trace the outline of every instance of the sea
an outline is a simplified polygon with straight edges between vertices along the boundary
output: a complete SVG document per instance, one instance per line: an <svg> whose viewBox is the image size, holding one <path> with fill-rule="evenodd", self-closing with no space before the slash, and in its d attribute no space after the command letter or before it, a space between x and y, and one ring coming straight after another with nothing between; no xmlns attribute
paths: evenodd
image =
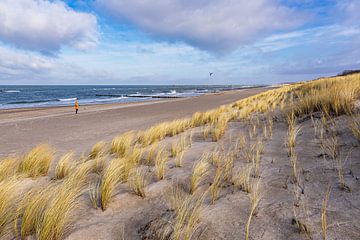
<svg viewBox="0 0 360 240"><path fill-rule="evenodd" d="M177 85L173 86L169 85L156 86L144 85L66 85L53 86L45 85L42 86L38 85L34 86L26 85L0 85L0 109L31 108L58 106L72 106L77 98L80 105L115 103L138 102L140 101L157 100L172 98L182 98L198 96L204 94L253 87L257 86L231 85Z"/></svg>

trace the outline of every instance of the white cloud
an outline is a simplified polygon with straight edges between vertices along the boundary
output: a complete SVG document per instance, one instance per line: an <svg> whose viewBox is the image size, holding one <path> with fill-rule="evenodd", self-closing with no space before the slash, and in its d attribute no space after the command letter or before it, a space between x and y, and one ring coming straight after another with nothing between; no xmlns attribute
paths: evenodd
<svg viewBox="0 0 360 240"><path fill-rule="evenodd" d="M2 79L15 79L20 77L25 78L31 78L36 75L41 75L50 72L55 66L55 59L47 57L30 53L15 50L3 47L0 46L0 83Z"/></svg>
<svg viewBox="0 0 360 240"><path fill-rule="evenodd" d="M247 44L274 31L289 29L301 23L304 19L291 9L281 5L278 1L264 0L254 0L250 1L246 0L198 0L194 1L182 0L134 0L130 1L126 0L97 0L97 4L111 14L121 22L131 22L152 36L171 41L183 41L202 49L223 53L233 51L242 45Z"/></svg>
<svg viewBox="0 0 360 240"><path fill-rule="evenodd" d="M97 21L95 16L91 14L77 12L66 6L63 2L42 0L0 0L0 41L25 49L38 51L44 53L51 54L55 53L63 46L71 46L83 50L93 47L97 44L98 40Z"/></svg>
<svg viewBox="0 0 360 240"><path fill-rule="evenodd" d="M338 0L337 7L339 11L345 15L345 20L347 24L354 25L359 25L360 23L360 13L359 15L360 9L360 1L358 0Z"/></svg>

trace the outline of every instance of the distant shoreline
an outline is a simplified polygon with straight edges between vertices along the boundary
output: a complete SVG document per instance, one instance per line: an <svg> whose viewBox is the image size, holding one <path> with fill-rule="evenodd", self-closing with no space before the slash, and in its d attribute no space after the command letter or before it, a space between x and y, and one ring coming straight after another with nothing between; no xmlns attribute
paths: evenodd
<svg viewBox="0 0 360 240"><path fill-rule="evenodd" d="M205 95L215 94L219 94L227 92L243 90L249 89L266 88L271 88L271 86L248 86L229 88L225 88L220 91L212 92L206 92L192 96L165 95L137 95L127 94L123 95L117 94L96 94L96 96L107 97L114 97L112 98L121 97L125 97L129 100L121 102L117 101L97 102L81 103L80 101L80 106L84 107L91 106L116 105L127 105L132 104L136 105L138 104L151 102L172 101L177 100L197 97ZM65 104L56 104L37 106L20 106L6 107L2 108L0 104L0 112L12 112L36 110L46 109L53 108L62 108L73 107L69 100L69 104L63 105Z"/></svg>

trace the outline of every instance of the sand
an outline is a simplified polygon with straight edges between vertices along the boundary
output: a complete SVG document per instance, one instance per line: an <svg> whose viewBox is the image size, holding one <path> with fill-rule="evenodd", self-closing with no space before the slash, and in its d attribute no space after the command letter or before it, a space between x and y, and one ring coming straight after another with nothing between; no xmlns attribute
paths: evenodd
<svg viewBox="0 0 360 240"><path fill-rule="evenodd" d="M203 139L203 127L194 128L175 136L159 140L159 146L169 151L172 143L177 143L182 136L192 136L192 144L185 150L182 167L175 167L175 158L169 157L164 179L158 181L154 174L154 166L141 164L141 167L147 169L149 174L149 185L145 188L146 198L138 197L126 182L117 186L106 210L95 209L90 200L88 191L84 191L79 198L77 208L72 210L72 222L63 237L68 240L93 239L160 240L164 230L174 227L175 217L174 210L169 203L170 190L177 185L184 192L189 193L189 186L194 164L201 160L203 154L218 150L224 153L235 152L232 173L253 163L246 158L246 152L260 140L265 147L261 155L259 176L250 176L253 183L260 181L261 199L250 225L250 239L270 240L275 239L323 239L321 227L321 215L326 189L331 188L327 209L327 239L338 239L347 240L360 239L360 161L360 143L353 135L350 128L350 116L333 117L332 124L324 133L325 140L331 137L330 131L336 134L339 144L339 156L337 160L331 159L321 147L322 140L309 116L305 116L297 120L300 131L297 138L296 151L298 158L299 184L293 181L292 168L285 143L288 128L285 115L278 110L268 116L256 114L258 121L236 120L229 122L224 136L217 142L212 141L211 137ZM5 145L8 152L22 150L39 142L49 142L62 150L71 149L86 151L93 143L102 139L107 140L124 131L142 129L161 121L189 116L196 111L203 111L264 90L252 89L173 101L124 105L90 106L83 108L79 115L74 116L72 108L60 108L29 110L20 110L4 112L0 115L1 131L4 131L6 140L1 139L2 149ZM215 203L211 203L210 193L204 198L197 227L191 239L210 240L224 240L245 239L245 228L250 210L250 194L234 186L232 180L221 180L219 196ZM210 163L208 173L194 194L204 193L212 183L216 166ZM344 180L350 191L340 188L336 163L338 159L344 160L343 165ZM55 160L49 174L27 184L39 185L47 183L54 177ZM269 117L273 119L273 137L264 136L263 127L267 126ZM248 140L243 148L234 147L242 135ZM301 232L294 222L294 217L307 228L308 232ZM249 132L253 125L257 125L258 132L251 139ZM314 121L321 122L320 113L314 113ZM18 138L8 136L15 133Z"/></svg>
<svg viewBox="0 0 360 240"><path fill-rule="evenodd" d="M0 110L0 157L12 153L22 153L27 151L38 144L43 143L51 144L60 152L72 150L78 153L88 150L95 143L102 140L109 141L115 136L129 130L137 130L144 129L160 122L170 120L191 116L195 111L205 111L266 90L262 88L225 92L216 94L210 94L192 98L127 104L112 104L80 106L79 114L75 116L73 107L59 107L30 109Z"/></svg>
<svg viewBox="0 0 360 240"><path fill-rule="evenodd" d="M264 145L264 152L261 156L261 169L259 178L250 178L255 182L259 179L261 186L261 199L255 215L253 216L250 227L250 239L264 240L283 239L322 239L321 222L321 214L324 198L329 185L331 190L327 207L328 239L356 240L360 238L360 187L359 183L360 165L358 158L360 151L359 143L348 128L349 118L345 116L335 117L336 129L341 146L339 156L344 157L352 149L344 168L344 176L347 185L351 188L351 193L340 189L334 163L321 149L319 136L315 134L312 122L308 117L299 121L301 131L298 137L297 147L300 187L291 180L292 169L284 142L287 135L286 117L278 113L274 118L273 138L264 139L261 129L253 139L249 139L248 130L251 125L247 122L230 122L225 135L220 141L216 142L203 138L201 127L193 129L193 145L185 151L182 168L175 167L174 158L170 158L164 179L158 182L153 174L150 183L146 190L146 197L142 198L134 194L126 182L118 187L106 211L94 209L87 197L81 198L82 207L76 211L78 215L72 228L66 236L67 240L84 239L143 239L160 240L163 231L174 223L174 213L169 204L168 196L172 187L179 185L185 192L189 191L190 180L194 164L199 161L204 153L223 148L226 153L234 147L239 136L246 136L248 140L244 149L235 157L233 172L249 164L242 154L260 139ZM223 240L245 239L245 227L250 209L250 194L236 188L230 182L222 181L219 196L215 204L211 204L209 193L204 200L198 226L192 239L209 240ZM196 192L204 192L213 182L215 166L211 165L209 174ZM298 220L307 227L309 233L301 232L293 222L295 210ZM169 150L171 143L178 140L187 131L179 136L165 139L159 142ZM266 118L260 116L260 125L266 124ZM153 171L150 165L149 172Z"/></svg>

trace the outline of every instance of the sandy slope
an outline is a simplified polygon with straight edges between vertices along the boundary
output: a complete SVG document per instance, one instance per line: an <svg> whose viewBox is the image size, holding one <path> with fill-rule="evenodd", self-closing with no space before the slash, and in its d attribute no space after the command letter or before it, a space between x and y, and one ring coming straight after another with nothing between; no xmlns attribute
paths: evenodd
<svg viewBox="0 0 360 240"><path fill-rule="evenodd" d="M360 163L357 158L360 154L360 146L348 127L349 118L344 116L335 118L336 128L341 145L340 150L340 156L344 156L352 148L352 152L344 168L345 180L352 192L343 191L339 187L337 175L331 160L323 158L318 136L315 135L311 119L300 120L301 131L298 137L297 151L299 159L300 176L303 193L291 180L291 165L284 142L287 134L287 125L284 118L280 115L275 117L273 138L267 140L263 139L262 132L258 132L257 137L247 142L246 148L257 142L259 138L264 142L265 150L261 158L261 172L260 177L262 198L256 214L252 220L250 231L250 239L322 239L321 230L321 216L322 202L327 188L331 185L331 192L328 205L328 239L360 239L360 187L358 178L360 174ZM146 190L147 197L143 199L133 194L127 184L122 184L117 190L108 209L104 212L91 206L89 199L85 196L82 201L83 205L78 211L78 217L67 239L160 239L158 235L168 225L175 221L173 213L169 207L167 198L171 187L180 184L187 193L189 187L191 172L195 162L199 161L203 153L218 149L224 148L225 152L234 146L239 136L244 135L248 138L249 122L231 122L224 137L218 142L213 142L209 139L204 140L202 136L202 128L193 129L193 145L185 152L183 167L177 169L174 164L174 159L170 159L165 179L157 182L154 176ZM245 226L249 212L249 194L237 189L229 182L224 181L221 186L220 197L214 204L210 204L210 197L205 198L200 220L200 226L196 232L193 239L213 240L226 239L245 239ZM297 213L299 218L310 230L309 235L299 232L297 227L292 223L294 209ZM202 184L198 191L204 191L211 184L215 167L211 165L211 173ZM248 164L240 151L234 162L234 170ZM172 142L179 137L164 139L161 144L169 149Z"/></svg>

